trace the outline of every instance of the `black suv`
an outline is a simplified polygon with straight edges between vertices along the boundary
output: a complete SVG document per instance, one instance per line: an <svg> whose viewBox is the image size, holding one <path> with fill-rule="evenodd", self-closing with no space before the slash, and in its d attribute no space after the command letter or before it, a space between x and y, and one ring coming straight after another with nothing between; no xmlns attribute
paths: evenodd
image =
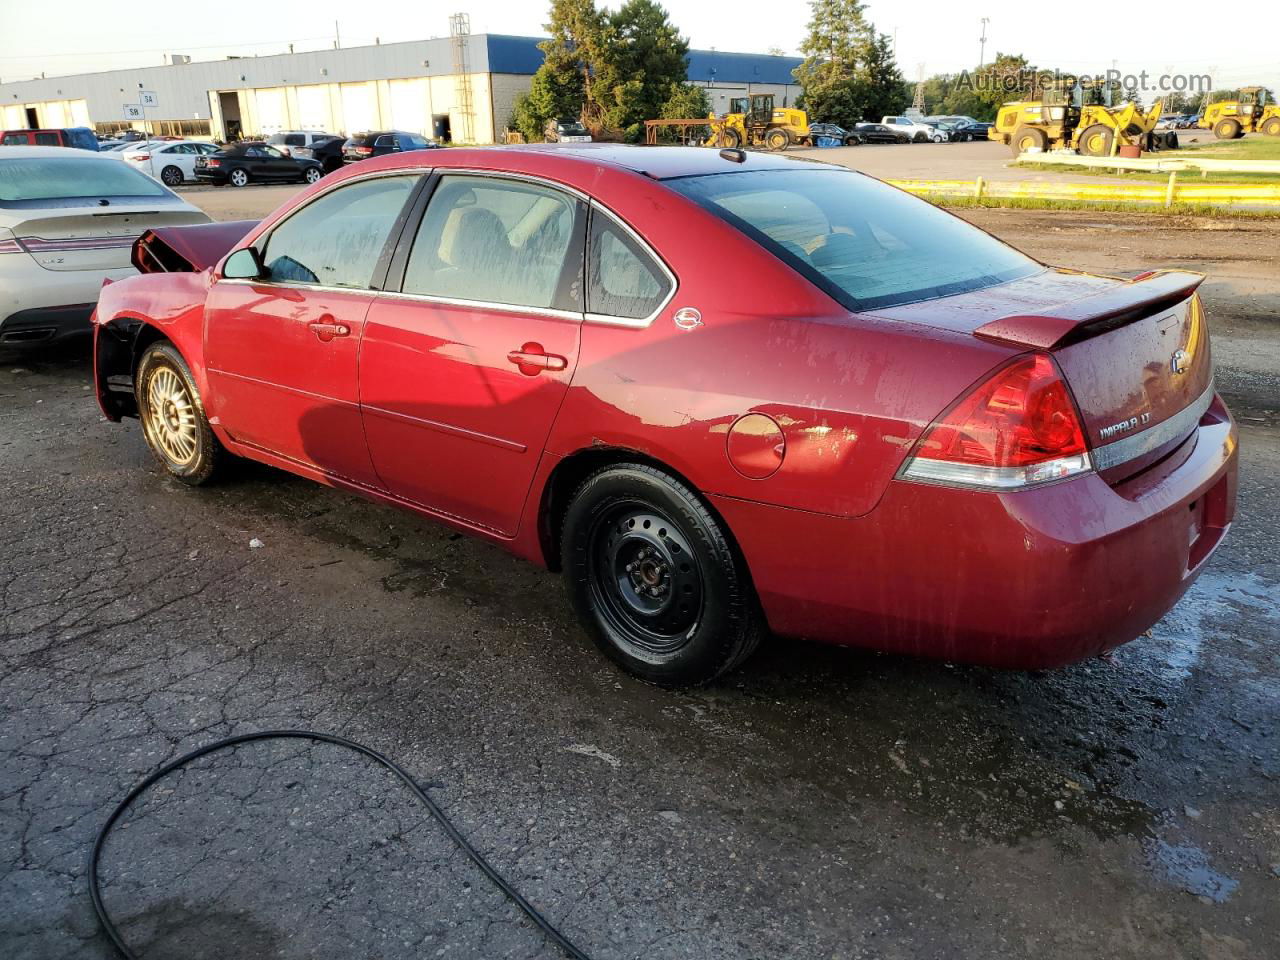
<svg viewBox="0 0 1280 960"><path fill-rule="evenodd" d="M343 147L343 157L345 162L349 163L387 154L413 150L438 148L439 144L433 142L418 134L397 131L362 132L354 135L346 141Z"/></svg>

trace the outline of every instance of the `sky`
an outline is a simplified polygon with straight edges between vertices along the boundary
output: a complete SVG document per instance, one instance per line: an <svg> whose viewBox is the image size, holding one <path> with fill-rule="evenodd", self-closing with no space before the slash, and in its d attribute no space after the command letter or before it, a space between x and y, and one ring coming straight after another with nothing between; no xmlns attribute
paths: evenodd
<svg viewBox="0 0 1280 960"><path fill-rule="evenodd" d="M219 59L229 54L252 55L331 47L337 30L343 46L448 35L448 14L463 10L471 15L472 31L541 36L549 4L542 0L457 0L457 5L432 9L418 0L316 0L254 4L251 16L226 15L232 7L105 3L100 0L60 0L54 5L27 0L0 0L0 81L161 64L165 53L186 53L196 60ZM1210 75L1216 88L1262 83L1280 94L1280 58L1275 45L1280 32L1280 4L1266 0L1232 6L1227 26L1216 40L1205 26L1212 9L1201 0L1169 0L1161 4L1114 4L1097 17L1084 16L1085 5L1056 6L1024 0L874 0L865 13L878 29L896 39L899 65L905 77L960 71L978 62L981 18L988 18L986 51L1023 53L1035 65L1093 74L1115 68L1127 74ZM808 17L807 0L786 0L736 6L704 0L669 0L664 4L693 47L759 53L776 46L798 56Z"/></svg>

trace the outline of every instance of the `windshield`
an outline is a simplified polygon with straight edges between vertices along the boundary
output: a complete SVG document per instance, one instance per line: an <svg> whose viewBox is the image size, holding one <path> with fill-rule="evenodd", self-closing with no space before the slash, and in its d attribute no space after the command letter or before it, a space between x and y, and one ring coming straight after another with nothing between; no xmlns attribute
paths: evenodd
<svg viewBox="0 0 1280 960"><path fill-rule="evenodd" d="M962 220L875 179L846 170L817 168L810 170L776 170L708 175L667 180L666 184L720 216L766 247L849 309L864 310L967 292L1036 273L1041 265Z"/></svg>
<svg viewBox="0 0 1280 960"><path fill-rule="evenodd" d="M70 156L66 158L20 158L0 160L0 205L80 198L133 197L166 197L170 194L160 183L120 162L103 158L79 157Z"/></svg>

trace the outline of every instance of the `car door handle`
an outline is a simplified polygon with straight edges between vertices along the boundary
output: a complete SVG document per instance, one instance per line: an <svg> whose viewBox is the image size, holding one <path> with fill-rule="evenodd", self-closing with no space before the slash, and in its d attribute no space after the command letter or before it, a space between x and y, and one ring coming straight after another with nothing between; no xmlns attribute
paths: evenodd
<svg viewBox="0 0 1280 960"><path fill-rule="evenodd" d="M546 353L540 344L534 343L527 343L519 350L510 351L507 356L508 360L519 368L522 373L532 376L544 370L551 371L561 371L566 369L568 364L567 358L559 355Z"/></svg>
<svg viewBox="0 0 1280 960"><path fill-rule="evenodd" d="M308 326L321 342L328 342L337 337L344 337L349 336L351 331L348 325L337 322L328 314L320 319L309 323Z"/></svg>

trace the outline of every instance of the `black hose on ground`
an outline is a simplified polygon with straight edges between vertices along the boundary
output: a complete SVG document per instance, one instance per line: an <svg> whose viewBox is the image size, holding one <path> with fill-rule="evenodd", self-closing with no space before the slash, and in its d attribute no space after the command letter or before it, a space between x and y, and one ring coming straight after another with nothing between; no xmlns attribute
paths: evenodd
<svg viewBox="0 0 1280 960"><path fill-rule="evenodd" d="M276 730L237 735L202 746L162 766L136 786L114 810L98 832L88 863L89 892L97 918L109 940L125 960L141 960L127 944L108 913L101 894L98 870L104 844L115 823L141 794L165 776L205 755L248 742L276 739L299 739L331 744L360 753L393 773L429 811L446 833L467 855L502 893L522 910L544 934L572 960L591 960L588 956L570 941L540 912L521 895L454 826L443 811L404 769L384 755L368 747L334 735L300 730Z"/></svg>

